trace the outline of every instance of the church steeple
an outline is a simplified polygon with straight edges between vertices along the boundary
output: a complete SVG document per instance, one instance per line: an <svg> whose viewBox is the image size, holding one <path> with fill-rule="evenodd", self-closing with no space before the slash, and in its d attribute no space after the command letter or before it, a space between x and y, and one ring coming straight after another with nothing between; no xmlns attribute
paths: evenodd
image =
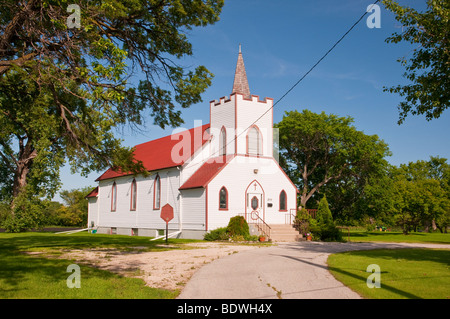
<svg viewBox="0 0 450 319"><path fill-rule="evenodd" d="M244 98L250 98L250 91L248 82L245 69L244 62L242 55L241 49L241 45L239 43L239 51L235 74L233 86L232 93L239 93L243 94Z"/></svg>

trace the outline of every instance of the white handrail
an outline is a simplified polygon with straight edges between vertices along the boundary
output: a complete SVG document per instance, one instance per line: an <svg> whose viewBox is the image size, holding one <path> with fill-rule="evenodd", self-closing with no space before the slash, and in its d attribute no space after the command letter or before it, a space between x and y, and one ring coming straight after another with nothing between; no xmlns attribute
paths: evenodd
<svg viewBox="0 0 450 319"><path fill-rule="evenodd" d="M81 229L66 231L54 233L57 234L70 234L79 232L88 230L93 229L95 228L83 228L85 229Z"/></svg>
<svg viewBox="0 0 450 319"><path fill-rule="evenodd" d="M169 238L171 238L175 236L176 235L180 234L183 231L178 231L176 232L170 233L166 236ZM164 235L156 237L152 239L150 240L152 241L157 240L163 238L167 237L165 236L167 235Z"/></svg>

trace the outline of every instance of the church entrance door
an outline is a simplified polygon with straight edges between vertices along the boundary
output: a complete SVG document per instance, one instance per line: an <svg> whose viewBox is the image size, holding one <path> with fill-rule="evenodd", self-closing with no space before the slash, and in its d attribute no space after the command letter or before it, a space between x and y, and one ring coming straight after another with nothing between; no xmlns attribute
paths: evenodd
<svg viewBox="0 0 450 319"><path fill-rule="evenodd" d="M256 222L260 217L263 221L265 217L264 204L264 192L260 184L255 180L247 186L246 195L246 220L249 222Z"/></svg>

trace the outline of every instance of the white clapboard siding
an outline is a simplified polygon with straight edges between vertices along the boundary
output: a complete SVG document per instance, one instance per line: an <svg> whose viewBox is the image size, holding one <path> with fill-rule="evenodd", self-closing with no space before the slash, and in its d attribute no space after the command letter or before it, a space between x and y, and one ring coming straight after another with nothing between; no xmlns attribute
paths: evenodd
<svg viewBox="0 0 450 319"><path fill-rule="evenodd" d="M237 127L237 142L238 154L246 154L247 152L248 134L255 125L259 131L261 141L259 147L262 148L259 153L261 155L273 157L273 134L272 130L273 116L273 112L271 108L273 103L272 99L267 98L263 101L260 101L258 96L252 96L251 100L246 99L245 100L241 94L236 94L236 103L237 117L236 121Z"/></svg>
<svg viewBox="0 0 450 319"><path fill-rule="evenodd" d="M281 170L274 159L264 158L251 158L243 156L236 156L208 185L208 229L210 230L227 225L231 217L245 213L245 208L247 204L247 193L251 193L250 184L257 182L257 189L256 193L261 193L263 197L264 206L261 211L261 217L269 224L284 224L286 219L286 214L296 207L296 188ZM224 185L228 192L228 210L219 210L219 194L220 190ZM287 207L286 211L279 211L279 196L282 190L286 191L287 199ZM272 203L272 207L268 207L268 202ZM259 170L255 175L255 169Z"/></svg>
<svg viewBox="0 0 450 319"><path fill-rule="evenodd" d="M181 193L182 199L181 203L182 215L182 228L185 230L205 230L206 219L206 194L204 188L197 188L193 189L182 190Z"/></svg>
<svg viewBox="0 0 450 319"><path fill-rule="evenodd" d="M180 206L179 199L179 170L175 168L153 172L147 177L139 176L135 177L131 176L127 176L106 180L100 181L99 188L100 189L98 199L99 206L98 225L102 227L146 228L157 229L161 229L165 228L165 222L160 218L161 208L168 203L174 208L174 219L170 222L171 228L177 228L180 221L179 210ZM159 176L161 184L161 188L160 209L154 209L154 190L155 178ZM136 210L131 210L131 183L135 178L137 186L137 197ZM112 186L115 181L117 189L117 196L116 211L111 211L111 194Z"/></svg>

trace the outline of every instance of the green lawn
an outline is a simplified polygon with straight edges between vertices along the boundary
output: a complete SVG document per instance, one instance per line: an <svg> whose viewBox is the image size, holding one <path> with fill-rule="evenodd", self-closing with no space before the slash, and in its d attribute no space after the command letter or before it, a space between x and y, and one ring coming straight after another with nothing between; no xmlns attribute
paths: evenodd
<svg viewBox="0 0 450 319"><path fill-rule="evenodd" d="M418 298L429 299L450 299L450 250L446 249L383 249L381 250L355 251L335 254L329 256L328 261L330 272L341 282L365 298L388 299L414 299ZM377 264L380 268L380 278L381 288L368 288L366 282L370 274L366 270L370 264Z"/></svg>
<svg viewBox="0 0 450 319"><path fill-rule="evenodd" d="M69 260L56 259L30 255L25 252L43 251L47 253L57 253L61 249L75 249L105 247L127 250L138 249L142 251L154 251L168 249L160 245L165 241L151 241L145 237L138 237L81 233L69 235L59 235L48 233L32 233L10 234L0 233L0 299L15 298L63 299L74 298L85 299L94 298L111 299L124 298L167 299L176 297L178 292L164 290L147 287L141 279L129 278L80 264L81 288L67 288L67 279L72 273L67 272L67 267L76 262ZM188 240L181 240L169 239L170 244L189 242Z"/></svg>
<svg viewBox="0 0 450 319"><path fill-rule="evenodd" d="M376 242L420 242L425 243L446 244L450 244L450 233L435 233L413 232L405 236L402 232L380 232L375 231L371 232L355 230L350 230L349 234L349 238L351 242L365 242L369 241ZM348 236L347 229L342 229L343 237L344 240L347 240Z"/></svg>

